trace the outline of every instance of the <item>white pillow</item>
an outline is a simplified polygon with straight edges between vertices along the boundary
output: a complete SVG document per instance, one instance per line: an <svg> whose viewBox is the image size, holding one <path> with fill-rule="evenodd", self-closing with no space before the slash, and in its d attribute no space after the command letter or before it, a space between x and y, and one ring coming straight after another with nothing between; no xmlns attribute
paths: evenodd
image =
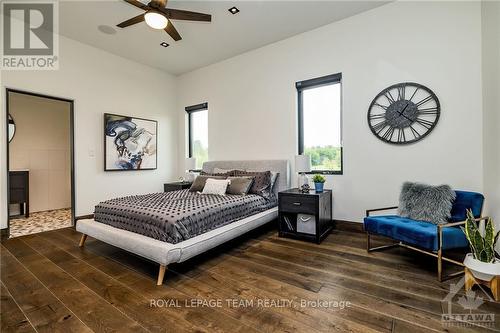
<svg viewBox="0 0 500 333"><path fill-rule="evenodd" d="M231 181L228 179L216 179L208 178L203 189L202 194L210 194L221 195L225 195L227 188Z"/></svg>

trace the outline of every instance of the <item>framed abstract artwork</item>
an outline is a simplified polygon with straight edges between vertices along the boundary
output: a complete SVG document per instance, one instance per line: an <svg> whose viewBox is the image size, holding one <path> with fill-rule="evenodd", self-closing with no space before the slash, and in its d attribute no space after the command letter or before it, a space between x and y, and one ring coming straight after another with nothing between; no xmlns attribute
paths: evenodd
<svg viewBox="0 0 500 333"><path fill-rule="evenodd" d="M119 115L104 113L104 171L153 170L157 168L157 121Z"/></svg>

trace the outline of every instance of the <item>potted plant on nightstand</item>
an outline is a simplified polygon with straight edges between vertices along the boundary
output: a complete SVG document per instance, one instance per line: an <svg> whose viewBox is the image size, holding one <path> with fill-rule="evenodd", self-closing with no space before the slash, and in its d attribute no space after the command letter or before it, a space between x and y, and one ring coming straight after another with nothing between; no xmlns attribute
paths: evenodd
<svg viewBox="0 0 500 333"><path fill-rule="evenodd" d="M473 277L482 281L489 282L495 279L499 279L500 273L500 262L495 256L495 245L499 237L500 232L495 232L493 221L490 217L486 219L484 234L480 231L475 218L470 210L468 210L465 227L461 227L467 238L472 252L467 254L464 261L465 267L472 273Z"/></svg>
<svg viewBox="0 0 500 333"><path fill-rule="evenodd" d="M319 193L323 192L324 184L326 180L327 179L323 176L319 174L317 174L313 177L313 181L315 185L315 191Z"/></svg>

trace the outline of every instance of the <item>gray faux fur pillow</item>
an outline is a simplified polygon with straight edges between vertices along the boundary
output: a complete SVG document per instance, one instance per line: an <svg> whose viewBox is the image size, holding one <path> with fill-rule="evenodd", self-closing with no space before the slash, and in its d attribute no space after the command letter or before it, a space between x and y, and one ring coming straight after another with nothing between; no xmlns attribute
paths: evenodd
<svg viewBox="0 0 500 333"><path fill-rule="evenodd" d="M447 219L451 216L452 205L457 194L452 190L450 186L446 185L433 186L419 183L405 182L402 187L399 201L398 214L403 217L407 217L415 220L426 221L436 224L442 224L447 223Z"/></svg>

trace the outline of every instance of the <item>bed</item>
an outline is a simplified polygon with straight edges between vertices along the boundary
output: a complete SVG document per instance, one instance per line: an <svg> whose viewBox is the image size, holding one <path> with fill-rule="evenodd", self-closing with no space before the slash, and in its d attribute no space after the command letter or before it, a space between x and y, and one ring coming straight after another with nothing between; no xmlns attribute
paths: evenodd
<svg viewBox="0 0 500 333"><path fill-rule="evenodd" d="M274 204L272 208L262 210L229 223L222 223L214 229L194 236L188 239L182 240L182 235L173 237L164 236L153 231L137 233L132 225L125 231L124 226L128 222L122 218L119 222L123 224L120 228L91 219L79 220L76 225L76 230L83 234L79 245L83 248L87 235L155 262L159 264L159 271L156 285L162 285L165 273L169 264L182 262L276 219L278 215L278 208ZM215 168L231 170L236 169L258 171L271 171L279 173L273 191L276 197L278 192L289 188L290 181L288 160L257 160L253 161L212 161L204 163L203 172L212 173ZM151 200L160 200L152 194L138 199ZM187 189L184 193L177 191L179 195L187 195ZM135 215L130 215L130 220L134 219ZM246 200L256 201L256 199L247 198ZM228 218L221 215L220 220Z"/></svg>

